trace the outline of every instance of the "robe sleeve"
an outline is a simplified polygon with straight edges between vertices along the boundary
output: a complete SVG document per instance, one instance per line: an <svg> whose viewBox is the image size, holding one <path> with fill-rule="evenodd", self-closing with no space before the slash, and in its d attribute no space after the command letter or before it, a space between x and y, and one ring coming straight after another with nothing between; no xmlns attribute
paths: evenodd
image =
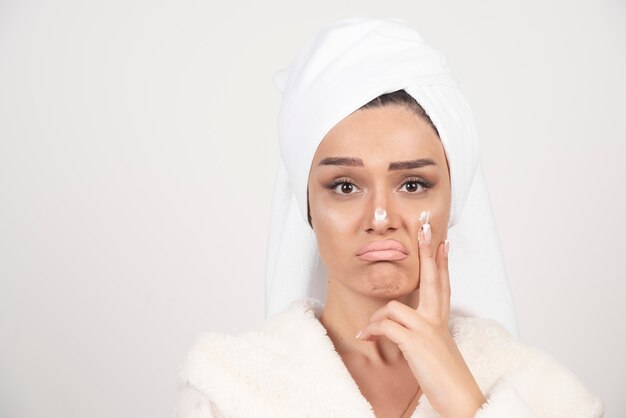
<svg viewBox="0 0 626 418"><path fill-rule="evenodd" d="M177 398L175 410L173 418L219 418L219 415L215 406L208 398L205 394L198 390L188 384L184 383L185 384L179 384L177 391Z"/></svg>
<svg viewBox="0 0 626 418"><path fill-rule="evenodd" d="M567 399L556 397L550 404L542 405L536 400L528 401L522 397L514 385L505 379L500 379L487 394L487 400L475 414L474 418L560 418L572 417L581 418L604 418L604 406L601 399L587 391L585 400ZM562 387L555 390L547 390L547 395L562 391ZM578 381L565 382L565 386L572 384L578 386ZM537 386L541 387L541 381L536 381ZM536 411L531 410L531 404Z"/></svg>
<svg viewBox="0 0 626 418"><path fill-rule="evenodd" d="M484 394L486 400L476 412L474 418L604 418L604 405L600 398L589 390L575 373L547 352L527 344L515 337L497 321L473 317L458 317L453 321L451 330L466 361Z"/></svg>
<svg viewBox="0 0 626 418"><path fill-rule="evenodd" d="M539 418L529 408L525 401L522 398L513 385L504 380L500 380L486 396L486 401L477 412L473 418L499 418L503 417L512 418Z"/></svg>
<svg viewBox="0 0 626 418"><path fill-rule="evenodd" d="M520 367L505 374L498 379L485 395L486 401L477 412L473 418L604 418L604 405L600 398L591 392L574 373L547 353L533 347L522 345L520 352L524 353L525 360Z"/></svg>

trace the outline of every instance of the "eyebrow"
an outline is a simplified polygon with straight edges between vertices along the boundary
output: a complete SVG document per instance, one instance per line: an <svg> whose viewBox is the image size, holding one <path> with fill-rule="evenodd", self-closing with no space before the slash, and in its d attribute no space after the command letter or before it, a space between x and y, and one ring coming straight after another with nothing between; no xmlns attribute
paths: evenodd
<svg viewBox="0 0 626 418"><path fill-rule="evenodd" d="M388 171L418 168L431 165L438 166L434 160L427 158L414 159L416 160L390 162ZM364 163L360 158L346 157L330 157L322 159L317 166L332 165L341 166L364 167Z"/></svg>

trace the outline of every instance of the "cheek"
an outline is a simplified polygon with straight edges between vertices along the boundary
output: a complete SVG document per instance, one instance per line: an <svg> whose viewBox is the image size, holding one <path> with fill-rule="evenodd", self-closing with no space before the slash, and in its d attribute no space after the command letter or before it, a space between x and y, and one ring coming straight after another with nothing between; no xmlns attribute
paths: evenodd
<svg viewBox="0 0 626 418"><path fill-rule="evenodd" d="M350 242L358 232L357 219L354 215L354 209L346 205L342 207L338 205L326 205L322 202L318 202L317 207L311 207L311 216L315 234L317 239L320 255L328 260L335 259L345 259L345 253L350 251Z"/></svg>
<svg viewBox="0 0 626 418"><path fill-rule="evenodd" d="M431 226L434 242L436 246L440 241L444 241L447 236L450 207L450 203L443 197L437 200L433 205L431 211L432 216L431 221Z"/></svg>
<svg viewBox="0 0 626 418"><path fill-rule="evenodd" d="M318 234L322 236L325 240L339 243L343 237L354 234L354 223L356 219L354 215L354 211L346 210L341 210L326 208L320 208L312 216L314 220L313 223Z"/></svg>
<svg viewBox="0 0 626 418"><path fill-rule="evenodd" d="M339 233L348 227L349 221L355 217L350 215L354 213L354 205L348 204L343 204L346 202L339 202L327 195L327 191L320 188L316 185L311 190L309 206L313 225L317 232L335 232Z"/></svg>

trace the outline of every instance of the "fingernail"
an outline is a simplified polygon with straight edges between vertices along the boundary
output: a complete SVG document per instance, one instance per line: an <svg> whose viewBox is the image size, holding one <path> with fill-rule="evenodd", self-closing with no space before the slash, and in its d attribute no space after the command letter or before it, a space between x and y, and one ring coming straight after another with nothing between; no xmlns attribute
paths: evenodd
<svg viewBox="0 0 626 418"><path fill-rule="evenodd" d="M362 332L362 330L358 332L355 338L357 339L361 336Z"/></svg>
<svg viewBox="0 0 626 418"><path fill-rule="evenodd" d="M431 238L430 223L429 225L431 215L431 211L422 211L419 218L420 223L422 224L418 232L418 240L420 244L424 241L427 245L431 243Z"/></svg>
<svg viewBox="0 0 626 418"><path fill-rule="evenodd" d="M447 238L444 243L444 248L443 250L444 254L446 257L447 259L449 252L449 241Z"/></svg>
<svg viewBox="0 0 626 418"><path fill-rule="evenodd" d="M429 223L425 223L422 228L422 232L425 244L431 244L432 235L431 232L430 224Z"/></svg>

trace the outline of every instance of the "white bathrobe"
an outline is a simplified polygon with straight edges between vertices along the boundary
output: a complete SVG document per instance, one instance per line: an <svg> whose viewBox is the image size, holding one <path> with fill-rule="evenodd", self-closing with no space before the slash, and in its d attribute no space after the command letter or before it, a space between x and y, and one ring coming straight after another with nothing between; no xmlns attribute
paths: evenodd
<svg viewBox="0 0 626 418"><path fill-rule="evenodd" d="M248 417L259 418L333 418L375 418L373 408L361 393L319 320L323 307L320 301L313 297L293 301L289 307L267 319L261 330L237 335L206 333L198 337L180 367L176 418ZM568 369L543 352L528 346L512 336L502 325L494 320L451 315L449 323L450 332L487 401L476 414L474 418L515 418L519 417L570 418L603 417L603 403ZM423 393L412 417L440 417Z"/></svg>

